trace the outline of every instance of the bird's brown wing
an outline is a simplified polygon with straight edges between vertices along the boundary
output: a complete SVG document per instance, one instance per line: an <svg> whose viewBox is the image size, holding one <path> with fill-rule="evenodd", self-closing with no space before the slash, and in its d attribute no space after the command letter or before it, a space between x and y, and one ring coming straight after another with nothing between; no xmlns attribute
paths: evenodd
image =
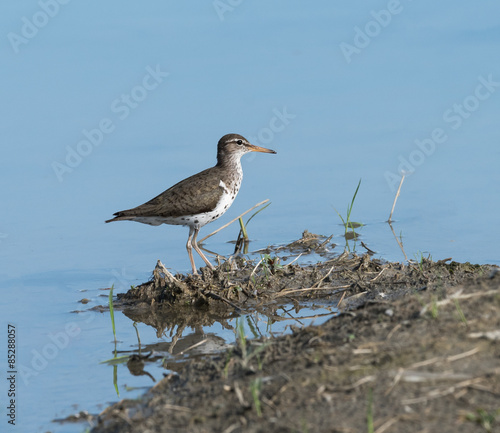
<svg viewBox="0 0 500 433"><path fill-rule="evenodd" d="M213 167L181 181L149 201L132 209L121 211L114 214L116 217L105 222L121 220L132 219L135 217L179 217L185 215L193 215L210 211L214 209L222 194L224 189L220 184L220 179L215 171L218 167Z"/></svg>

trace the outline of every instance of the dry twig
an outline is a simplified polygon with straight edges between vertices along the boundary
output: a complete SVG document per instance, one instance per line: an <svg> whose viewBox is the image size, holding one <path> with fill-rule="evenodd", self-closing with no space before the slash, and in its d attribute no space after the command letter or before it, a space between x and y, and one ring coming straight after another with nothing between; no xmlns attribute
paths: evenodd
<svg viewBox="0 0 500 433"><path fill-rule="evenodd" d="M298 289L292 289L283 291L277 294L276 294L275 298L286 296L292 293L300 292L304 292L316 290L329 290L344 289L349 288L352 286L350 285L344 285L346 286L326 287L322 288L314 287Z"/></svg>
<svg viewBox="0 0 500 433"><path fill-rule="evenodd" d="M402 173L401 181L400 182L393 204L390 214L389 218L386 222L391 223L392 221L392 217L395 207L398 197L399 197L401 188L406 175L405 173Z"/></svg>
<svg viewBox="0 0 500 433"><path fill-rule="evenodd" d="M229 222L213 232L198 241L198 245L204 241L230 225L236 221L240 218L248 213L257 207L258 207L269 201L269 199L267 199L263 201L258 203Z"/></svg>

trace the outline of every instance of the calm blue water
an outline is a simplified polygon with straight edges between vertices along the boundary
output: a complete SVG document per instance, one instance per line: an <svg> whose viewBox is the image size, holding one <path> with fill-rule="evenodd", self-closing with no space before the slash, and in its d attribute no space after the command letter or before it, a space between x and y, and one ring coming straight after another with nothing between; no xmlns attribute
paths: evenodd
<svg viewBox="0 0 500 433"><path fill-rule="evenodd" d="M334 237L339 254L343 249L342 228L334 207L344 214L360 178L362 182L351 218L366 224L360 231L363 241L385 259L401 261L405 259L387 223L401 169L408 172L394 215L394 231L402 240L408 259L419 253L462 261L499 264L500 152L500 60L495 54L500 41L499 6L494 0L459 5L455 2L373 1L370 5L320 1L309 4L293 0L268 2L219 0L199 5L177 2L87 4L74 1L41 0L5 4L0 19L3 37L2 49L0 123L3 144L0 165L2 217L0 221L0 324L14 323L19 331L19 363L28 366L50 343L57 349L26 382L19 376L18 431L69 431L49 422L84 408L96 412L95 404L116 401L110 366L97 364L113 355L108 315L97 313L82 315L70 311L86 308L77 301L87 296L94 304L105 304L107 292L98 290L114 284L120 292L147 279L158 258L174 271L190 270L185 247L187 228L165 226L156 228L127 222L104 225L113 212L141 204L183 178L215 164L216 143L223 134L237 131L257 144L277 150L277 155L247 155L243 161L245 177L239 196L227 214L202 231L202 237L266 197L273 203L249 225L252 250L297 239L304 229ZM207 241L206 248L230 255L238 229L234 225ZM128 319L119 317L122 345L132 348L136 337ZM130 386L148 387L150 378L122 376L120 380ZM140 334L147 345L156 342L154 330L143 327ZM2 338L0 353L6 353L6 340ZM5 392L0 390L0 403L5 407Z"/></svg>

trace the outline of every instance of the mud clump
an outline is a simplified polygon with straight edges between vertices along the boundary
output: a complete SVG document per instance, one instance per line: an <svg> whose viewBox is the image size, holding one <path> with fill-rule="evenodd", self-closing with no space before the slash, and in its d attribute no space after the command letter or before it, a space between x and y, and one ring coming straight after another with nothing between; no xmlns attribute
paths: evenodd
<svg viewBox="0 0 500 433"><path fill-rule="evenodd" d="M445 261L434 262L427 260L406 265L373 259L368 255L342 255L311 266L281 265L277 259L265 254L259 263L238 260L220 265L215 271L204 269L201 276L173 276L158 264L152 280L122 295L116 305L136 320L140 318L155 327L159 335L183 317L183 326L203 326L221 316L229 319L247 311L261 310L271 315L279 303L300 304L315 298L339 306L340 315L319 326L310 326L281 337L252 340L240 339L228 350L188 361L158 383L139 400L122 400L93 419L93 433L142 432L364 432L373 424L374 431L391 432L438 431L442 433L500 431L500 375L500 274L495 267Z"/></svg>

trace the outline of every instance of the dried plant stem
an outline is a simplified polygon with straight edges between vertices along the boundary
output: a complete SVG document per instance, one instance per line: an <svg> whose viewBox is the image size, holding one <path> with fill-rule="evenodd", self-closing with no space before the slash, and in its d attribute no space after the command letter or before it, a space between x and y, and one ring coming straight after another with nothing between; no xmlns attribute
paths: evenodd
<svg viewBox="0 0 500 433"><path fill-rule="evenodd" d="M349 285L340 286L328 287L324 287L320 288L316 287L303 288L299 289L293 289L285 290L276 294L274 297L275 298L286 296L292 293L303 293L308 291L321 290L335 290L346 289L351 287L350 283Z"/></svg>
<svg viewBox="0 0 500 433"><path fill-rule="evenodd" d="M390 214L389 219L386 221L389 223L393 222L392 221L392 217L395 207L397 200L400 194L401 188L406 175L407 174L403 173L401 179L393 204Z"/></svg>
<svg viewBox="0 0 500 433"><path fill-rule="evenodd" d="M403 246L401 242L398 238L392 226L392 223L388 221L389 226L395 238L398 245L402 251L406 261L408 261L408 258L406 254Z"/></svg>
<svg viewBox="0 0 500 433"><path fill-rule="evenodd" d="M226 224L205 237L198 241L198 243L201 243L207 239L230 225L254 209L269 201L269 199L267 199L263 201L258 203L243 213Z"/></svg>

